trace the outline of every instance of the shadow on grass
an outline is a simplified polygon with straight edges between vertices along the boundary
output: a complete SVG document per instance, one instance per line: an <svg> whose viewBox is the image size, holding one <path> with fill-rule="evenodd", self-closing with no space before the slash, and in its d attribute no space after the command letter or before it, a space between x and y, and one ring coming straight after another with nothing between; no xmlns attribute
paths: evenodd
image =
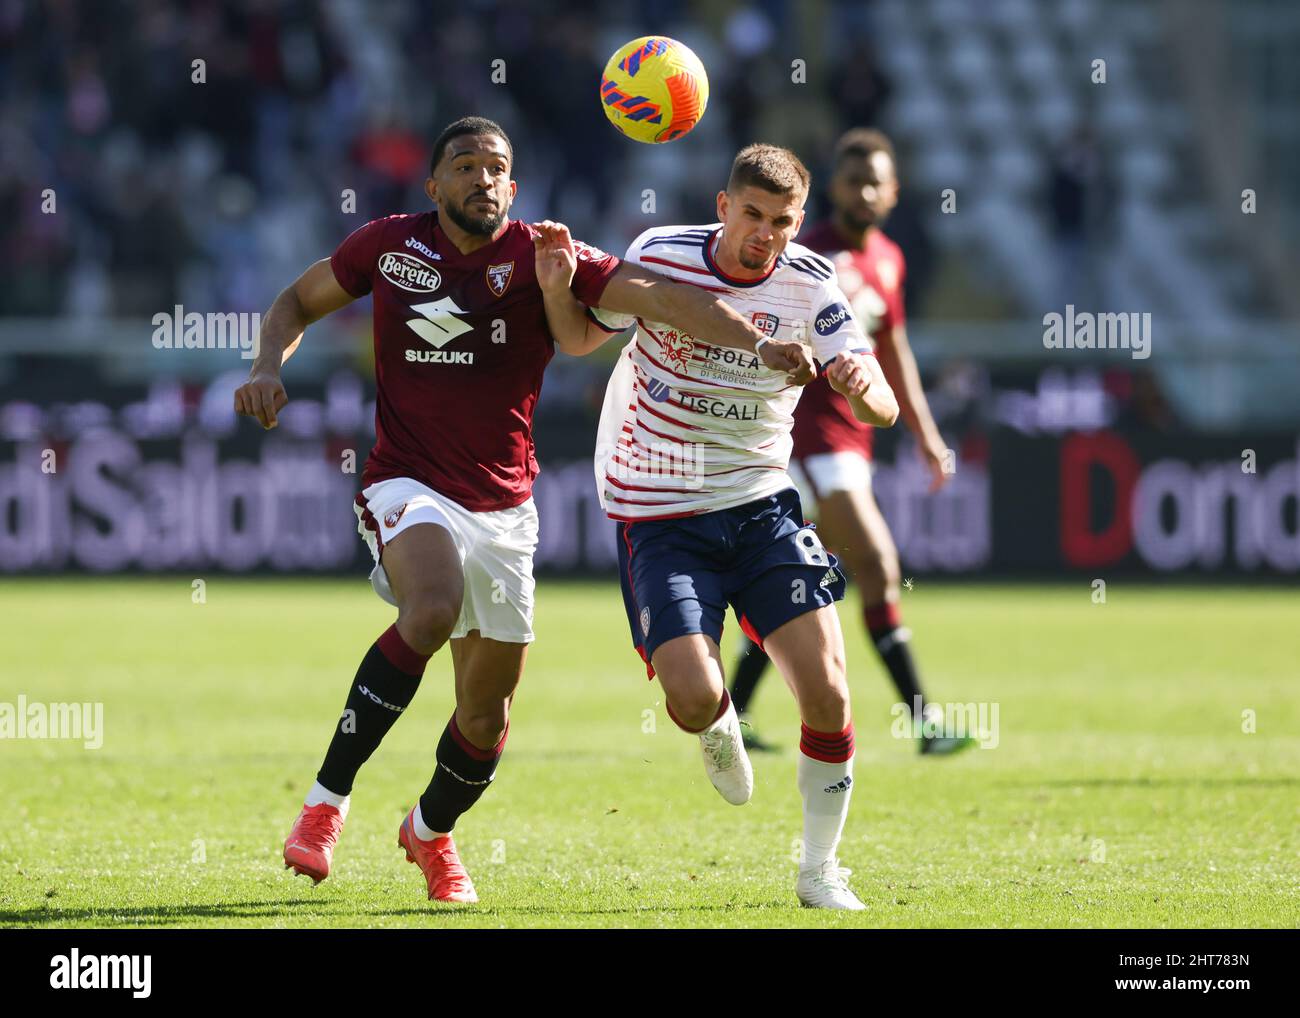
<svg viewBox="0 0 1300 1018"><path fill-rule="evenodd" d="M291 919L298 918L297 906L311 914L300 918L381 917L421 916L453 919L457 917L563 916L589 916L752 912L781 907L751 903L733 905L641 906L622 908L581 908L532 905L504 906L475 906L432 904L422 907L391 908L358 906L346 900L320 901L297 899L184 905L175 907L83 908L56 908L38 907L22 910L0 910L0 928L40 923L84 921L95 927L107 925L165 926L205 919L238 918Z"/></svg>

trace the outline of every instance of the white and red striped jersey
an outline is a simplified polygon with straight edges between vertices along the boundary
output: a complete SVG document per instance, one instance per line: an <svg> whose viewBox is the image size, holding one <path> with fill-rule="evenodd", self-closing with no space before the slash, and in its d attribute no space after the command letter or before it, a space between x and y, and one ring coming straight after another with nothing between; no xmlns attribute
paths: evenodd
<svg viewBox="0 0 1300 1018"><path fill-rule="evenodd" d="M596 478L602 505L611 519L628 521L682 517L734 507L793 486L787 472L792 442L793 413L803 388L787 383L785 373L768 369L756 354L713 344L665 324L594 308L587 313L603 327L615 333L636 324L635 333L621 354L608 386L597 439ZM722 224L651 228L629 247L626 258L673 279L712 290L769 336L809 344L820 367L844 351L867 351L871 347L837 283L833 263L800 244L790 243L765 278L743 281L724 274L713 258Z"/></svg>

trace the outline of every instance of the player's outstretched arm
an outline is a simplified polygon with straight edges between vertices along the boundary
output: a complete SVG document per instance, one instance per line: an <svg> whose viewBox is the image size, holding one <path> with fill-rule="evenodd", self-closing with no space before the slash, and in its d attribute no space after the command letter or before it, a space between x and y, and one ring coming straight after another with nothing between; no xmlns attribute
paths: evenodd
<svg viewBox="0 0 1300 1018"><path fill-rule="evenodd" d="M636 264L624 261L610 279L601 297L601 307L666 324L719 345L757 353L765 365L774 370L785 371L793 384L804 385L815 377L816 369L806 348L801 343L771 340L714 293L696 286L676 282Z"/></svg>
<svg viewBox="0 0 1300 1018"><path fill-rule="evenodd" d="M277 412L288 402L280 375L281 364L297 349L306 326L356 299L338 283L328 258L314 263L292 284L279 294L262 320L259 338L259 350L251 368L248 381L234 392L234 408L237 413L254 417L267 429L277 426Z"/></svg>
<svg viewBox="0 0 1300 1018"><path fill-rule="evenodd" d="M594 351L614 334L595 325L587 316L585 307L575 296L570 288L577 264L576 251L567 226L549 221L533 224L537 280L542 291L548 325L556 346L561 352L574 356L582 356Z"/></svg>
<svg viewBox="0 0 1300 1018"><path fill-rule="evenodd" d="M899 417L899 406L894 393L875 358L869 354L846 352L839 353L827 368L827 379L832 388L845 397L858 420L877 427L891 427Z"/></svg>
<svg viewBox="0 0 1300 1018"><path fill-rule="evenodd" d="M902 419L917 440L922 454L932 475L931 492L938 491L950 478L943 468L947 453L946 446L932 415L924 392L915 358L911 350L904 325L897 325L882 335L876 351L883 373L896 393Z"/></svg>

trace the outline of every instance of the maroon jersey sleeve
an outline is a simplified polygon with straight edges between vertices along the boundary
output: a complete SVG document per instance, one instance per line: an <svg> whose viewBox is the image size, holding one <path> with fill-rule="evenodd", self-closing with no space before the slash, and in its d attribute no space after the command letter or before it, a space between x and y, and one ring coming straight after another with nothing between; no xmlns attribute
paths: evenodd
<svg viewBox="0 0 1300 1018"><path fill-rule="evenodd" d="M885 296L885 301L888 308L888 316L890 329L905 326L904 298L903 293L906 270L905 261L900 250L895 246L892 261L896 269L896 284L890 288Z"/></svg>
<svg viewBox="0 0 1300 1018"><path fill-rule="evenodd" d="M577 264L571 288L577 299L589 308L597 306L606 285L621 263L619 258L575 239L574 243Z"/></svg>
<svg viewBox="0 0 1300 1018"><path fill-rule="evenodd" d="M330 263L336 279L342 288L354 297L359 298L371 293L373 285L372 279L381 244L381 230L387 219L378 219L361 226L344 239L331 256Z"/></svg>

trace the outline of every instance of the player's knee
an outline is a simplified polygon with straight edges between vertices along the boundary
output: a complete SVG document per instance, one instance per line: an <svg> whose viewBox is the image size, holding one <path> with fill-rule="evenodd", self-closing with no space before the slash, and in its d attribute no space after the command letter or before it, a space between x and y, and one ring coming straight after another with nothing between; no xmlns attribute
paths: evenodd
<svg viewBox="0 0 1300 1018"><path fill-rule="evenodd" d="M883 557L881 569L882 583L882 593L888 599L897 601L901 580L901 574L899 562L896 555L891 554Z"/></svg>
<svg viewBox="0 0 1300 1018"><path fill-rule="evenodd" d="M803 722L815 731L822 732L840 732L848 725L851 714L849 696L847 687L843 682L831 683L807 693L802 697L800 706Z"/></svg>
<svg viewBox="0 0 1300 1018"><path fill-rule="evenodd" d="M507 723L507 709L505 701L496 704L476 708L470 711L458 709L457 724L464 736L475 746L481 749L486 749L496 746L505 735Z"/></svg>
<svg viewBox="0 0 1300 1018"><path fill-rule="evenodd" d="M706 687L698 689L675 690L669 700L673 714L681 725L693 729L703 728L711 724L718 712L721 700L721 695Z"/></svg>
<svg viewBox="0 0 1300 1018"><path fill-rule="evenodd" d="M444 644L450 636L459 617L460 609L450 598L440 593L431 591L418 593L408 598L401 608L399 621L403 635L417 652L431 654Z"/></svg>

